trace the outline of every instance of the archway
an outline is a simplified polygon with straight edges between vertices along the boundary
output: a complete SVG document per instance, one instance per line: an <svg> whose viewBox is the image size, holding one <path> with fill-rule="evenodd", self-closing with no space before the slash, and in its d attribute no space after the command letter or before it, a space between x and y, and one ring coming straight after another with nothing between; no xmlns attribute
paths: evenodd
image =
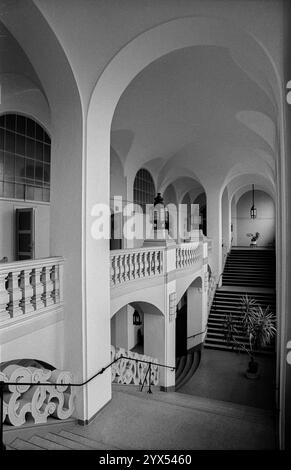
<svg viewBox="0 0 291 470"><path fill-rule="evenodd" d="M170 21L140 35L117 54L102 74L96 85L91 98L88 116L87 139L86 192L86 224L87 228L91 227L92 219L95 215L94 206L97 201L107 203L109 196L108 186L103 176L108 174L110 138L110 128L115 108L123 92L134 77L149 64L169 52L182 48L199 44L210 45L218 45L229 48L236 61L240 64L240 59L244 58L243 68L255 76L252 64L256 62L261 64L270 83L280 111L279 120L279 127L282 133L282 103L279 76L271 58L266 50L251 36L226 22L212 18L201 18L195 17ZM102 292L101 307L108 318L109 289L106 281L109 275L108 248L106 241L92 239L90 231L86 229L86 260L87 290L93 293L88 304L88 309L93 313L95 304L100 303L99 294L94 292L94 286L98 281ZM253 55L249 63L244 54L239 49L240 44ZM282 264L281 276L285 279L285 265ZM90 262L94 253L94 259L98 258L98 265ZM280 172L284 166L283 160L278 167ZM279 199L283 200L284 183ZM284 180L285 176L281 172L278 179ZM99 149L97 162L95 148ZM256 80L260 84L260 79L257 75ZM281 147L283 159L283 142ZM283 205L282 214L285 214ZM125 70L124 63L128 65Z"/></svg>
<svg viewBox="0 0 291 470"><path fill-rule="evenodd" d="M250 235L258 233L259 237L256 242L256 246L268 248L275 248L275 207L273 199L265 191L254 189L254 200L257 212L255 220L250 218L250 209L252 205L252 190L246 190L236 201L234 209L234 214L232 218L232 222L235 235L236 233L236 246L250 246Z"/></svg>

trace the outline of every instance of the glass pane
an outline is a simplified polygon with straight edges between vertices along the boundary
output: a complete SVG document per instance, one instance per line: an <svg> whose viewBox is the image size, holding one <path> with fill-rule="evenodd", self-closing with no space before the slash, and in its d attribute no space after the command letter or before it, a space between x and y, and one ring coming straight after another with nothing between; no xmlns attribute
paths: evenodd
<svg viewBox="0 0 291 470"><path fill-rule="evenodd" d="M35 154L35 141L30 139L26 139L26 156L30 158L34 158Z"/></svg>
<svg viewBox="0 0 291 470"><path fill-rule="evenodd" d="M26 179L33 180L34 182L34 161L30 159L26 159L26 171L25 176L26 174Z"/></svg>
<svg viewBox="0 0 291 470"><path fill-rule="evenodd" d="M26 185L26 199L30 200L34 200L34 187L29 185Z"/></svg>
<svg viewBox="0 0 291 470"><path fill-rule="evenodd" d="M3 197L4 195L4 184L1 180L0 182L0 197Z"/></svg>
<svg viewBox="0 0 291 470"><path fill-rule="evenodd" d="M4 182L4 195L5 197L14 198L14 183L10 183Z"/></svg>
<svg viewBox="0 0 291 470"><path fill-rule="evenodd" d="M44 181L45 183L49 183L50 181L50 165L46 164L44 164Z"/></svg>
<svg viewBox="0 0 291 470"><path fill-rule="evenodd" d="M0 151L0 179L2 182L4 175L4 153L1 149Z"/></svg>
<svg viewBox="0 0 291 470"><path fill-rule="evenodd" d="M19 234L18 237L18 244L19 250L20 252L24 252L26 253L31 251L31 235L29 234Z"/></svg>
<svg viewBox="0 0 291 470"><path fill-rule="evenodd" d="M47 133L44 132L44 140L47 144L51 144L51 140Z"/></svg>
<svg viewBox="0 0 291 470"><path fill-rule="evenodd" d="M49 189L45 189L44 187L43 192L43 201L48 202L50 201L50 191Z"/></svg>
<svg viewBox="0 0 291 470"><path fill-rule="evenodd" d="M46 145L44 145L44 161L48 163L50 162L50 146Z"/></svg>
<svg viewBox="0 0 291 470"><path fill-rule="evenodd" d="M17 132L24 135L26 132L26 118L24 116L18 115L17 114L16 124L16 128Z"/></svg>
<svg viewBox="0 0 291 470"><path fill-rule="evenodd" d="M4 149L4 130L0 128L0 149Z"/></svg>
<svg viewBox="0 0 291 470"><path fill-rule="evenodd" d="M35 181L37 181L41 183L43 182L43 173L44 169L43 168L43 164L39 162L36 162L35 169Z"/></svg>
<svg viewBox="0 0 291 470"><path fill-rule="evenodd" d="M10 180L14 181L15 168L14 159L15 158L14 155L9 153L5 153L4 156L4 180Z"/></svg>
<svg viewBox="0 0 291 470"><path fill-rule="evenodd" d="M18 199L24 199L25 197L25 185L23 184L15 184L15 197Z"/></svg>
<svg viewBox="0 0 291 470"><path fill-rule="evenodd" d="M16 153L21 155L25 155L25 137L20 135L16 135Z"/></svg>
<svg viewBox="0 0 291 470"><path fill-rule="evenodd" d="M15 131L16 127L16 115L12 114L7 114L6 117L6 129L8 129L14 131Z"/></svg>
<svg viewBox="0 0 291 470"><path fill-rule="evenodd" d="M27 136L34 138L35 138L35 122L28 118L27 119L27 125L26 130Z"/></svg>
<svg viewBox="0 0 291 470"><path fill-rule="evenodd" d="M34 200L41 201L42 201L43 195L43 191L41 187L35 187L34 190Z"/></svg>
<svg viewBox="0 0 291 470"><path fill-rule="evenodd" d="M15 153L15 134L11 132L7 131L5 133L5 150L11 152Z"/></svg>
<svg viewBox="0 0 291 470"><path fill-rule="evenodd" d="M30 230L31 228L31 211L27 210L20 210L22 211L18 211L18 230Z"/></svg>
<svg viewBox="0 0 291 470"><path fill-rule="evenodd" d="M36 126L36 139L41 140L39 141L43 141L44 139L44 133L42 128L37 123Z"/></svg>
<svg viewBox="0 0 291 470"><path fill-rule="evenodd" d="M0 126L4 128L5 126L5 115L1 115L0 118Z"/></svg>
<svg viewBox="0 0 291 470"><path fill-rule="evenodd" d="M17 156L15 158L15 180L18 181L24 182L25 180L25 158Z"/></svg>
<svg viewBox="0 0 291 470"><path fill-rule="evenodd" d="M43 161L43 144L39 142L36 142L35 145L35 158L40 161Z"/></svg>

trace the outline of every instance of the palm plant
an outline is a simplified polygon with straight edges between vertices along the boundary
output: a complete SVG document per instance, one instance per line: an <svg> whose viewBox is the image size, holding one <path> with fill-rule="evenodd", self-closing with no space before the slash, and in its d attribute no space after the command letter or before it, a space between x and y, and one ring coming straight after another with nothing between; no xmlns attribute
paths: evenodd
<svg viewBox="0 0 291 470"><path fill-rule="evenodd" d="M241 314L237 321L241 326L249 341L249 347L248 347L237 339L238 333L237 327L234 323L233 318L231 314L225 317L224 328L224 333L225 341L240 350L244 350L249 355L250 360L248 373L256 373L258 364L254 362L254 353L269 344L272 340L276 333L276 317L270 310L269 306L264 309L253 299L246 295L241 298Z"/></svg>

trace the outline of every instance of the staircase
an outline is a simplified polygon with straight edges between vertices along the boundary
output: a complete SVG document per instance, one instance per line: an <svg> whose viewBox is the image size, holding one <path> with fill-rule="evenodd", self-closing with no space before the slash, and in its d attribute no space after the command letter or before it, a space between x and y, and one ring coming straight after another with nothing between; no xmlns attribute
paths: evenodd
<svg viewBox="0 0 291 470"><path fill-rule="evenodd" d="M253 248L251 249L232 249L226 260L222 280L222 285L233 286L247 286L269 288L275 288L275 282L276 271L275 266L275 252L271 249L263 249Z"/></svg>
<svg viewBox="0 0 291 470"><path fill-rule="evenodd" d="M236 338L240 342L248 346L248 340L245 336L240 326L239 318L240 314L240 303L242 296L247 295L256 300L257 304L264 308L269 305L272 312L276 315L275 278L275 257L274 250L265 249L232 249L228 256L222 278L222 287L216 290L209 316L207 334L204 347L213 349L232 350L233 346L226 343L224 336L224 324L226 315L232 314L233 319L238 331ZM274 344L270 344L260 352L265 353L273 353L274 349Z"/></svg>
<svg viewBox="0 0 291 470"><path fill-rule="evenodd" d="M197 369L199 365L201 357L201 351L197 349L193 349L188 352L188 354L177 358L176 363L175 386L176 391L180 389L193 375Z"/></svg>

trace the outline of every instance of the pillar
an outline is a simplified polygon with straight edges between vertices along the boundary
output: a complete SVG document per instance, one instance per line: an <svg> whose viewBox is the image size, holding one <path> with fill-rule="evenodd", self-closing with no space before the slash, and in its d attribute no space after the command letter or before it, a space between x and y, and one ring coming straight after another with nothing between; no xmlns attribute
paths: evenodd
<svg viewBox="0 0 291 470"><path fill-rule="evenodd" d="M211 267L212 271L217 283L222 270L222 219L221 200L221 196L220 191L214 189L207 191L207 236L212 240L211 263Z"/></svg>

